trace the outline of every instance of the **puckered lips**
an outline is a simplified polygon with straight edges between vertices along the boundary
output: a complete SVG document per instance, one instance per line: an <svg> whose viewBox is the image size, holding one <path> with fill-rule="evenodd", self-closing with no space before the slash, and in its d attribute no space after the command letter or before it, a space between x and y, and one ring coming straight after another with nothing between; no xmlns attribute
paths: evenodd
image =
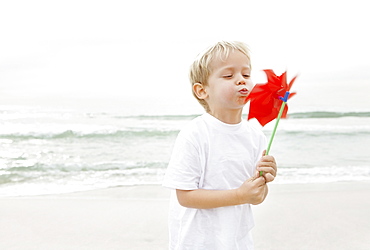
<svg viewBox="0 0 370 250"><path fill-rule="evenodd" d="M246 96L250 93L248 89L247 88L243 88L238 91L242 96Z"/></svg>

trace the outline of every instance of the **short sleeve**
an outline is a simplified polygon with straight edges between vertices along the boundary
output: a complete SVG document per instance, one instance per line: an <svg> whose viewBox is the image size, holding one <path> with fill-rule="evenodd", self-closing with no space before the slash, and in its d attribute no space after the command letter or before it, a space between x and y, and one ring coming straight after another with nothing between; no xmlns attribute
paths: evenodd
<svg viewBox="0 0 370 250"><path fill-rule="evenodd" d="M168 188L186 190L194 190L199 188L199 183L201 175L202 170L201 166L200 149L192 142L187 134L182 131L179 134L176 140L168 167L165 175L164 180L162 185Z"/></svg>

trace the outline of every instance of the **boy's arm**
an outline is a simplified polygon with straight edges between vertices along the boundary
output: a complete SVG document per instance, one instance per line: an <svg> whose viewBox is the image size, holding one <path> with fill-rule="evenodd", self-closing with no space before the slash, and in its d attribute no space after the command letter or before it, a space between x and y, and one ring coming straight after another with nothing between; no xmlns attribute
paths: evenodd
<svg viewBox="0 0 370 250"><path fill-rule="evenodd" d="M252 177L243 183L240 187L236 189L226 190L207 190L203 189L189 190L176 190L178 200L180 204L185 207L201 209L206 209L229 206L239 205L248 203L255 205L260 204L265 198L267 194L267 186L264 177Z"/></svg>

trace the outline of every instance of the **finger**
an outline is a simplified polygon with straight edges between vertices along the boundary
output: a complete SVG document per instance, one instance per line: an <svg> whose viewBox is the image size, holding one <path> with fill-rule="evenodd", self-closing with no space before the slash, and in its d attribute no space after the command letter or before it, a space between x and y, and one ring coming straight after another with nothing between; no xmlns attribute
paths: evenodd
<svg viewBox="0 0 370 250"><path fill-rule="evenodd" d="M276 164L275 162L265 161L261 161L258 163L258 167L257 168L263 167L267 167L276 168Z"/></svg>
<svg viewBox="0 0 370 250"><path fill-rule="evenodd" d="M257 167L257 170L260 171L266 171L272 173L277 171L277 169L275 165L271 165L267 164L265 165L261 165Z"/></svg>
<svg viewBox="0 0 370 250"><path fill-rule="evenodd" d="M262 176L257 178L253 181L257 186L261 186L265 185L266 181L264 177L263 178Z"/></svg>
<svg viewBox="0 0 370 250"><path fill-rule="evenodd" d="M277 164L275 162L267 161L261 161L257 164L261 167L272 167Z"/></svg>
<svg viewBox="0 0 370 250"><path fill-rule="evenodd" d="M265 173L269 173L275 176L276 176L277 170L274 168L269 166L267 167L260 167L259 166L258 171L262 171L265 175Z"/></svg>
<svg viewBox="0 0 370 250"><path fill-rule="evenodd" d="M272 162L260 161L257 167L258 171L260 167L261 168L265 167L274 169L275 171L277 170L277 166L275 162Z"/></svg>
<svg viewBox="0 0 370 250"><path fill-rule="evenodd" d="M266 183L273 181L275 178L272 174L268 173L267 172L264 176Z"/></svg>
<svg viewBox="0 0 370 250"><path fill-rule="evenodd" d="M261 160L263 162L275 162L275 160L273 156L266 155L262 157Z"/></svg>
<svg viewBox="0 0 370 250"><path fill-rule="evenodd" d="M263 150L261 160L259 161L262 161L262 159L266 154L266 150ZM263 172L261 171L259 171L258 176L263 176Z"/></svg>

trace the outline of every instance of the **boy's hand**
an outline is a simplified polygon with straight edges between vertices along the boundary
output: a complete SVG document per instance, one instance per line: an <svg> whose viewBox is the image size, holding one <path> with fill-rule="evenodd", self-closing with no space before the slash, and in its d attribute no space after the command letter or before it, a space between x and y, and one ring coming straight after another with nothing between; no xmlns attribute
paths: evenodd
<svg viewBox="0 0 370 250"><path fill-rule="evenodd" d="M237 189L236 190L239 202L239 204L245 204L247 203L255 205L259 204L263 202L267 194L266 189L267 188L265 179L261 176L251 178L246 181Z"/></svg>
<svg viewBox="0 0 370 250"><path fill-rule="evenodd" d="M260 160L257 164L257 170L258 172L261 171L263 172L263 177L265 178L266 182L267 183L272 181L275 179L277 172L277 166L274 157L269 155L264 155L266 154L266 150L264 150L262 156Z"/></svg>

